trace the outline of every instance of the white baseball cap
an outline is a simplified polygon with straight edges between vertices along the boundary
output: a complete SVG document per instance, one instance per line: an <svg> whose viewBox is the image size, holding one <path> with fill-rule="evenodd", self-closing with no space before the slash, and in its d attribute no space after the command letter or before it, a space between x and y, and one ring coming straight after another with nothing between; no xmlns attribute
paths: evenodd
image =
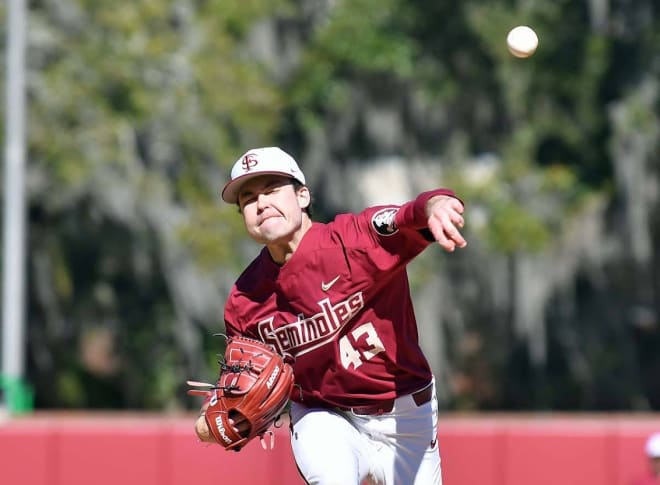
<svg viewBox="0 0 660 485"><path fill-rule="evenodd" d="M240 187L249 180L257 176L267 174L272 174L286 176L294 179L305 185L305 178L297 163L293 157L278 147L263 147L249 150L236 161L231 172L231 179L225 186L222 191L221 196L224 201L228 203L236 203Z"/></svg>
<svg viewBox="0 0 660 485"><path fill-rule="evenodd" d="M660 431L651 435L648 439L645 447L646 453L649 457L654 458L660 458Z"/></svg>

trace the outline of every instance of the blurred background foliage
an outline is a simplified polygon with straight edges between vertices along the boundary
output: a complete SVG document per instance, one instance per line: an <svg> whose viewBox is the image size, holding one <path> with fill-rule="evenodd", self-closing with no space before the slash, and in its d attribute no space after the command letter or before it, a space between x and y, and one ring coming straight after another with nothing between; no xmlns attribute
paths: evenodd
<svg viewBox="0 0 660 485"><path fill-rule="evenodd" d="M234 161L251 146L280 145L300 160L315 198L316 219L323 220L380 201L400 202L436 185L453 187L467 204L467 249L449 256L432 247L410 266L422 339L439 381L441 408L452 410L660 410L660 164L659 139L660 9L654 0L467 0L462 2L405 0L150 0L101 2L90 0L33 0L28 3L28 228L27 379L35 388L37 408L185 409L200 404L185 397L185 379L213 379L221 343L223 301L233 282L258 248L246 238L236 209L220 203L218 194ZM541 37L538 52L528 60L515 59L507 52L504 40L509 29L522 23L532 26ZM4 54L6 5L0 5Z"/></svg>

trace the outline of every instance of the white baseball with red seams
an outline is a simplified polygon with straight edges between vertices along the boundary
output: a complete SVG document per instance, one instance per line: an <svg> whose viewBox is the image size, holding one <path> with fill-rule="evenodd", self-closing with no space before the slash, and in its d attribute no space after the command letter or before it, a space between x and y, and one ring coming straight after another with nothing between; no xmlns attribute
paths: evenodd
<svg viewBox="0 0 660 485"><path fill-rule="evenodd" d="M531 56L536 51L539 42L537 34L528 26L522 25L514 28L507 34L507 46L512 55L519 58L525 58Z"/></svg>

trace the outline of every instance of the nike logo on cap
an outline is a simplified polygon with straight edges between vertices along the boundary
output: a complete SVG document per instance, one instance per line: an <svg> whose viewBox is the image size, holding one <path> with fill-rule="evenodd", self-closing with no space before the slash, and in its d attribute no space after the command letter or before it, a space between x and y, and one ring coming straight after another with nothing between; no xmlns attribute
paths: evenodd
<svg viewBox="0 0 660 485"><path fill-rule="evenodd" d="M337 275L336 277L327 283L326 283L322 281L321 283L321 287L322 291L326 292L337 282L340 277L340 275Z"/></svg>

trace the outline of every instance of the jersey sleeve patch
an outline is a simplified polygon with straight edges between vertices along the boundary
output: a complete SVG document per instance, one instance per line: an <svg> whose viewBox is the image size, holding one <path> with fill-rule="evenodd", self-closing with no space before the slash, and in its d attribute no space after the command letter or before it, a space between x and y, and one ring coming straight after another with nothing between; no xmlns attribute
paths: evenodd
<svg viewBox="0 0 660 485"><path fill-rule="evenodd" d="M390 236L398 232L398 228L395 222L395 216L399 209L400 208L385 208L379 210L373 214L371 221L373 227L378 234L384 236Z"/></svg>

